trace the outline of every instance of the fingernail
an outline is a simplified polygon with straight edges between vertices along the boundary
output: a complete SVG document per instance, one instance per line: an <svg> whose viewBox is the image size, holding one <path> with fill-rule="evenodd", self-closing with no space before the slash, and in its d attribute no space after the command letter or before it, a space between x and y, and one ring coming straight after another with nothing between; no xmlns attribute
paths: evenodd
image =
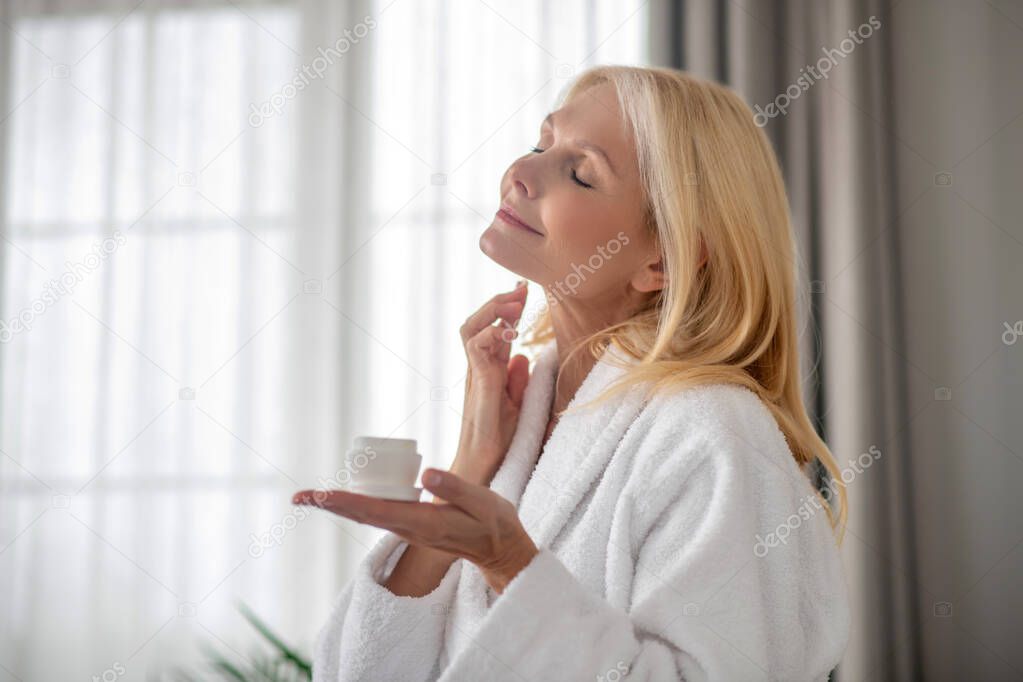
<svg viewBox="0 0 1023 682"><path fill-rule="evenodd" d="M440 485L441 481L441 476L438 472L434 471L430 471L425 474L424 479L424 484L431 486L436 486Z"/></svg>
<svg viewBox="0 0 1023 682"><path fill-rule="evenodd" d="M526 280L524 279L519 279L516 284L516 289L526 286Z"/></svg>

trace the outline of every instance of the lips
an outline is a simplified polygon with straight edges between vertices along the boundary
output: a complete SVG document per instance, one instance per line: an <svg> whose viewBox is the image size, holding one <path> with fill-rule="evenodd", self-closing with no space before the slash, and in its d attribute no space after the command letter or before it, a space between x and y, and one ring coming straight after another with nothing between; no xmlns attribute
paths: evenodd
<svg viewBox="0 0 1023 682"><path fill-rule="evenodd" d="M538 235L542 235L543 233L534 228L517 215L508 205L502 205L497 212L496 216L508 224L518 227Z"/></svg>

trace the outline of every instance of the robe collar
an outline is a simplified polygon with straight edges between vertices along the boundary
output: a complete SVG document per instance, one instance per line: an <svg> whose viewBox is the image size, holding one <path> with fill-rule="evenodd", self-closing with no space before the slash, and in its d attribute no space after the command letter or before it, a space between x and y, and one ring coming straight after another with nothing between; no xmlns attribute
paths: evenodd
<svg viewBox="0 0 1023 682"><path fill-rule="evenodd" d="M554 384L559 365L556 341L552 339L540 349L525 392L517 426L504 461L492 480L491 488L517 506L523 525L538 546L548 545L565 525L582 498L607 467L624 433L643 407L642 386L636 386L603 403L575 413L565 414L557 423L541 453L540 446L550 415L554 395ZM607 346L580 386L568 406L573 408L593 400L620 378L636 360L613 345Z"/></svg>
<svg viewBox="0 0 1023 682"><path fill-rule="evenodd" d="M642 385L636 386L598 405L561 417L541 453L540 446L549 418L559 360L556 341L552 340L539 349L525 392L517 426L505 458L491 482L490 488L516 505L520 520L536 546L549 548L567 523L587 492L602 475L618 448L620 441L645 404ZM488 584L477 565L461 561L461 575L451 616L457 625L448 634L455 640L467 638L499 596ZM597 397L636 362L614 346L608 346L579 387L569 406L576 407ZM474 643L462 641L460 653L445 672L444 679L470 679Z"/></svg>

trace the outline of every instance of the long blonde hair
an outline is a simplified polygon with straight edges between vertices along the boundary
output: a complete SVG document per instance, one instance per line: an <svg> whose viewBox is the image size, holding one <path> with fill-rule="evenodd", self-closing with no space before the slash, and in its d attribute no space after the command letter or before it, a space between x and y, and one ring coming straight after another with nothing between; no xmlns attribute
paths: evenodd
<svg viewBox="0 0 1023 682"><path fill-rule="evenodd" d="M595 359L611 343L637 360L616 384L588 405L595 404L639 383L647 383L649 391L724 382L744 386L757 394L773 415L803 473L816 461L830 473L832 493L838 487L837 516L826 498L824 506L841 543L847 515L847 495L836 460L811 423L801 398L793 266L797 258L786 194L778 162L764 131L754 124L754 114L738 94L726 86L671 69L599 65L580 74L563 96L564 103L601 83L613 83L621 109L634 137L646 204L647 226L661 250L667 282L635 315L581 340L568 355L586 348ZM542 313L523 342L526 346L540 345L555 337L549 308ZM706 244L707 262L700 265L701 241Z"/></svg>

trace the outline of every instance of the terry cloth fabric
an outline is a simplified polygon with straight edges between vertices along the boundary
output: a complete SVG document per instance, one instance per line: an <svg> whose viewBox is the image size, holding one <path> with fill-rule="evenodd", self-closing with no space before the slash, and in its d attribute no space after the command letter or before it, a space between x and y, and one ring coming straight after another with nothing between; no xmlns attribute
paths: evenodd
<svg viewBox="0 0 1023 682"><path fill-rule="evenodd" d="M551 340L538 354L509 451L489 487L513 503L540 553L497 595L473 563L456 559L434 592L421 597L396 596L381 586L408 544L388 532L362 560L356 575L339 596L315 645L313 682L399 681L646 680L825 680L846 649L850 625L846 583L838 550L827 516L767 407L747 388L722 383L659 393L644 401L639 386L587 411L563 416L540 454L540 445L550 413L558 360L556 342ZM610 345L583 382L569 406L589 402L625 371L608 360L632 361Z"/></svg>

